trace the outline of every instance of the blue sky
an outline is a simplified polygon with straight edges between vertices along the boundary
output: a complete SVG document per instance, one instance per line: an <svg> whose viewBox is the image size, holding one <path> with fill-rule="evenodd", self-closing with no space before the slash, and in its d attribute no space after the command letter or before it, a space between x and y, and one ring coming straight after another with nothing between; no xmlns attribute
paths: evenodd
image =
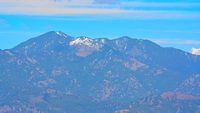
<svg viewBox="0 0 200 113"><path fill-rule="evenodd" d="M30 38L52 30L57 31L62 31L71 36L87 36L93 38L97 38L106 37L111 39L126 35L135 38L149 39L163 46L178 48L189 52L193 48L200 48L200 2L197 0L17 0L0 0L0 49L4 49L11 48L20 43Z"/></svg>

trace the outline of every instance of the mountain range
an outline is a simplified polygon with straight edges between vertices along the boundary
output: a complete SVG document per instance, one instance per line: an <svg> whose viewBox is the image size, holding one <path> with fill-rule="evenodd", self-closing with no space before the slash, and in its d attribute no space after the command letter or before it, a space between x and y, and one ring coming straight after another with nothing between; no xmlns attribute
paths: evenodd
<svg viewBox="0 0 200 113"><path fill-rule="evenodd" d="M126 36L115 39L100 38L94 39L83 36L77 37L73 37L61 32L50 31L37 37L32 38L22 43L11 49L0 50L0 113L200 113L200 56L196 55L174 48L164 48L155 43L148 40L138 39L134 39Z"/></svg>

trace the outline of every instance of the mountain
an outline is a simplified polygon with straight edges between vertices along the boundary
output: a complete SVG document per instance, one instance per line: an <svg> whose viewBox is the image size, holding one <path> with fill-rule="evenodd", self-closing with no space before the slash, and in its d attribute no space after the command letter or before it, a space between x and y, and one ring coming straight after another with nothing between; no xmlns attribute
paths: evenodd
<svg viewBox="0 0 200 113"><path fill-rule="evenodd" d="M200 87L199 83L200 79L200 56L191 54L174 48L164 48L148 40L134 39L126 36L111 40L104 38L94 39L83 36L79 37L73 37L61 32L51 31L22 43L12 49L0 50L0 109L0 113L74 113L152 113L168 112L171 113L200 113L199 103L200 101Z"/></svg>

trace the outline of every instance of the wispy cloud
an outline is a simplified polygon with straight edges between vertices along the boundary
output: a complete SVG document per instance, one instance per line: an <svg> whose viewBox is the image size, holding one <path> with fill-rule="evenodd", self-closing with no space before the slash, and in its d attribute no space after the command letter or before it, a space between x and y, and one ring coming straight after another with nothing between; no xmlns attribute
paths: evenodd
<svg viewBox="0 0 200 113"><path fill-rule="evenodd" d="M196 40L184 39L150 39L154 42L162 45L190 45L195 46L196 45L200 45L200 40Z"/></svg>
<svg viewBox="0 0 200 113"><path fill-rule="evenodd" d="M94 3L105 4L119 4L121 2L118 0L94 0Z"/></svg>
<svg viewBox="0 0 200 113"><path fill-rule="evenodd" d="M63 0L59 1L53 0L42 0L44 1L38 0L4 0L0 1L0 13L3 14L15 14L34 15L68 15L87 14L113 14L130 13L130 11L122 9L116 8L107 8L91 7L92 3L93 5L93 0Z"/></svg>
<svg viewBox="0 0 200 113"><path fill-rule="evenodd" d="M128 2L123 2L119 3L123 6L132 7L138 7L143 8L141 7L145 8L143 7L148 8L150 7L155 8L186 8L191 7L189 8L198 7L200 6L200 3L198 2L179 2L181 1L177 2L144 2L138 1L140 2L136 1L130 1Z"/></svg>
<svg viewBox="0 0 200 113"><path fill-rule="evenodd" d="M179 11L173 10L164 10L160 9L148 10L144 8L138 9L134 9L137 7L177 7L177 6L181 7L185 7L200 6L200 4L181 2L172 2L174 3L169 2L165 3L149 2L124 2L117 0L41 0L1 0L0 3L0 14L7 14L28 15L46 15L50 16L55 15L63 15L67 16L72 15L107 15L107 17L115 18L140 19L187 19L194 18L192 19L200 18L200 12L180 10Z"/></svg>
<svg viewBox="0 0 200 113"><path fill-rule="evenodd" d="M96 14L94 15L103 14L129 14L133 12L131 11L130 11L119 9L110 9L94 8L49 8L39 7L35 8L27 7L23 7L19 8L8 8L10 9L4 8L0 8L1 11L0 12L3 11L2 13L7 14L14 14L31 15L74 15L89 14L93 14L91 15Z"/></svg>

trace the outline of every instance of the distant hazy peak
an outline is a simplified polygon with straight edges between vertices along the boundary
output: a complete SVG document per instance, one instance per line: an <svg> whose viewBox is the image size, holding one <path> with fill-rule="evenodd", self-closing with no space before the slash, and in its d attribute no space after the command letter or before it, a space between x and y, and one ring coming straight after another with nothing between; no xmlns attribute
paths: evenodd
<svg viewBox="0 0 200 113"><path fill-rule="evenodd" d="M43 34L40 36L49 37L49 36L52 37L62 37L66 38L70 37L70 36L61 31L50 31L48 32Z"/></svg>
<svg viewBox="0 0 200 113"><path fill-rule="evenodd" d="M127 36L123 36L118 39L128 40L131 39L131 38Z"/></svg>

